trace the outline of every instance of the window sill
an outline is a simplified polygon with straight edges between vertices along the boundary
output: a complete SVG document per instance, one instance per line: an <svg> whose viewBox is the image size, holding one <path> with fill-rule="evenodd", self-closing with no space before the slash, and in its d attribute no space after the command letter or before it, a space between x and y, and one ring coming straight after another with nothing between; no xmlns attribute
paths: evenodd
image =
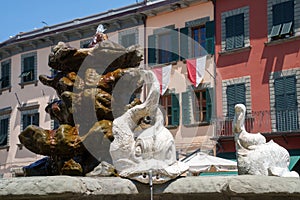
<svg viewBox="0 0 300 200"><path fill-rule="evenodd" d="M285 43L297 40L300 40L300 35L296 35L298 36L292 36L287 38L275 40L271 41L265 42L265 46L271 46Z"/></svg>
<svg viewBox="0 0 300 200"><path fill-rule="evenodd" d="M9 151L10 146L6 145L4 146L0 146L0 150L5 149L8 151Z"/></svg>
<svg viewBox="0 0 300 200"><path fill-rule="evenodd" d="M19 84L21 87L23 89L25 85L35 84L33 85L37 86L38 84L38 80L33 80L35 81L31 81L19 83Z"/></svg>
<svg viewBox="0 0 300 200"><path fill-rule="evenodd" d="M185 64L186 64L187 60L191 60L199 58L201 58L201 56L198 57L188 58L180 60ZM214 54L208 54L206 55L208 59L211 59L212 58Z"/></svg>
<svg viewBox="0 0 300 200"><path fill-rule="evenodd" d="M220 52L219 53L220 57L222 55L228 55L236 53L247 52L245 51L250 51L252 47L250 46L245 46L247 47L238 48L230 50L224 50Z"/></svg>
<svg viewBox="0 0 300 200"><path fill-rule="evenodd" d="M11 88L12 88L10 85L9 87L1 88L0 89L0 96L2 93L3 92L7 90L10 92L11 92Z"/></svg>
<svg viewBox="0 0 300 200"><path fill-rule="evenodd" d="M167 125L166 128L169 129L174 129L178 128L178 125Z"/></svg>
<svg viewBox="0 0 300 200"><path fill-rule="evenodd" d="M208 122L195 122L195 123L183 125L186 127L191 127L204 126L210 125L210 123Z"/></svg>
<svg viewBox="0 0 300 200"><path fill-rule="evenodd" d="M176 65L178 61L174 61L166 63L153 64L149 65L153 68L164 67L165 66L172 65Z"/></svg>

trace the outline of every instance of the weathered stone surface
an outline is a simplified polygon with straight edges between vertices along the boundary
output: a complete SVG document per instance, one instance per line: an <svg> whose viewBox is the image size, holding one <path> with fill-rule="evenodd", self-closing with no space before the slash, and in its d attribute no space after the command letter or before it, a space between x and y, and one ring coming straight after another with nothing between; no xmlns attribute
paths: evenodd
<svg viewBox="0 0 300 200"><path fill-rule="evenodd" d="M147 93L148 93L144 102L131 108L119 117L114 119L112 129L114 140L110 146L110 153L112 157L113 163L117 171L120 176L145 183L153 182L155 184L161 184L166 182L179 176L184 172L188 170L188 166L176 160L176 153L174 139L172 135L168 129L164 127L164 120L163 115L158 105L160 94L159 83L154 73L149 70L141 70L134 73L138 73L144 81Z"/></svg>
<svg viewBox="0 0 300 200"><path fill-rule="evenodd" d="M267 176L241 175L243 176L232 176L222 177L218 176L210 177L184 177L162 185L154 185L154 199L160 199L169 200L178 199L183 200L192 198L197 199L224 200L260 200L300 199L300 178L294 178ZM60 198L65 199L103 199L107 200L112 199L150 199L150 193L149 186L147 185L116 177L103 177L99 178L83 177L56 176L50 177L31 177L4 179L0 179L0 199L56 199Z"/></svg>
<svg viewBox="0 0 300 200"><path fill-rule="evenodd" d="M265 137L259 133L248 133L244 127L246 112L246 107L242 104L235 104L235 114L233 122L233 133L235 133L235 139L237 159L238 174L243 175L247 174L254 175L276 176L287 177L299 177L298 173L294 171L289 171L290 156L287 150L271 140L272 141L267 142Z"/></svg>

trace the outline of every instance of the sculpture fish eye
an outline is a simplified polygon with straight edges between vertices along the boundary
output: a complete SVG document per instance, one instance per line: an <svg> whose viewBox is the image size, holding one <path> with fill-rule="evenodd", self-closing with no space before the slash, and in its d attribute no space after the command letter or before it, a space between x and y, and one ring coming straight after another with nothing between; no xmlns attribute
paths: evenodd
<svg viewBox="0 0 300 200"><path fill-rule="evenodd" d="M142 148L141 144L137 144L139 145L136 145L135 150L135 155L136 157L140 157L142 154Z"/></svg>

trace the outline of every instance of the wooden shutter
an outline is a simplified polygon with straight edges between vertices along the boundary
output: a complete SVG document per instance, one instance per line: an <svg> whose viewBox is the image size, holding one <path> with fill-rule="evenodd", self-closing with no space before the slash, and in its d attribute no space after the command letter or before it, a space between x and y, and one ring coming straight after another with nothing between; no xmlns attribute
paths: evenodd
<svg viewBox="0 0 300 200"><path fill-rule="evenodd" d="M189 58L188 51L189 53L189 27L185 27L180 29L180 60L184 60L188 58Z"/></svg>
<svg viewBox="0 0 300 200"><path fill-rule="evenodd" d="M227 17L225 22L226 24L226 50L230 50L234 48L234 42L235 30L234 26L235 26L234 22L235 24L234 16L229 16L231 17Z"/></svg>
<svg viewBox="0 0 300 200"><path fill-rule="evenodd" d="M36 113L32 116L33 118L32 124L38 126L39 126L39 113Z"/></svg>
<svg viewBox="0 0 300 200"><path fill-rule="evenodd" d="M285 23L290 22L294 20L294 1L288 1L273 5L273 10L272 8L273 16L273 26Z"/></svg>
<svg viewBox="0 0 300 200"><path fill-rule="evenodd" d="M226 18L226 49L228 50L236 48L240 48L244 46L244 14L242 13L240 14L231 16Z"/></svg>
<svg viewBox="0 0 300 200"><path fill-rule="evenodd" d="M275 93L275 107L277 111L280 110L284 110L286 105L285 100L285 92L284 79L282 78L277 78L279 79L275 79L274 83Z"/></svg>
<svg viewBox="0 0 300 200"><path fill-rule="evenodd" d="M187 125L191 123L191 107L190 102L191 92L189 91L187 91L182 93L182 123L185 125Z"/></svg>
<svg viewBox="0 0 300 200"><path fill-rule="evenodd" d="M178 29L173 29L171 32L171 61L178 61L179 59L179 44Z"/></svg>
<svg viewBox="0 0 300 200"><path fill-rule="evenodd" d="M179 114L180 111L178 97L180 96L177 94L171 94L172 108L172 125L179 125L179 116L180 112Z"/></svg>
<svg viewBox="0 0 300 200"><path fill-rule="evenodd" d="M206 121L210 123L212 115L212 105L213 95L214 95L213 93L213 89L211 88L207 88L206 91Z"/></svg>
<svg viewBox="0 0 300 200"><path fill-rule="evenodd" d="M28 120L28 115L27 114L23 114L22 116L22 120L23 130L27 129L26 128L30 123L29 119L30 120L29 118Z"/></svg>
<svg viewBox="0 0 300 200"><path fill-rule="evenodd" d="M244 14L242 13L243 14L239 14L235 16L235 27L234 25L235 29L235 48L240 48L244 46Z"/></svg>
<svg viewBox="0 0 300 200"><path fill-rule="evenodd" d="M155 35L152 35L148 36L148 63L149 65L153 65L157 63L156 52L157 52L156 48L156 44L157 36Z"/></svg>
<svg viewBox="0 0 300 200"><path fill-rule="evenodd" d="M1 83L0 87L3 88L10 86L10 63L8 62L9 63L2 64L1 67Z"/></svg>
<svg viewBox="0 0 300 200"><path fill-rule="evenodd" d="M0 122L0 146L4 146L7 145L8 131L9 119L7 118L3 119L1 119Z"/></svg>
<svg viewBox="0 0 300 200"><path fill-rule="evenodd" d="M227 108L228 112L227 114L229 118L233 118L235 113L234 110L235 105L239 103L246 104L245 91L245 85L243 84L235 84L233 85L227 86L226 92L227 96Z"/></svg>
<svg viewBox="0 0 300 200"><path fill-rule="evenodd" d="M198 102L201 95L201 91L199 94L199 91L193 90L191 90L195 93L192 95L191 96L192 101L193 109L192 107L193 111L193 115L194 119L195 122L199 122L200 120L200 113L199 113L200 111L199 104Z"/></svg>
<svg viewBox="0 0 300 200"><path fill-rule="evenodd" d="M215 43L214 39L215 35L215 22L213 21L208 21L205 26L206 28L206 50L208 54L214 54L215 48L215 44L213 43Z"/></svg>
<svg viewBox="0 0 300 200"><path fill-rule="evenodd" d="M298 129L299 125L298 124L298 114L297 103L296 84L296 80L295 76L289 76L285 77L281 77L277 79L275 79L274 84L275 94L275 98L276 120L276 127L278 131L287 131L294 130Z"/></svg>

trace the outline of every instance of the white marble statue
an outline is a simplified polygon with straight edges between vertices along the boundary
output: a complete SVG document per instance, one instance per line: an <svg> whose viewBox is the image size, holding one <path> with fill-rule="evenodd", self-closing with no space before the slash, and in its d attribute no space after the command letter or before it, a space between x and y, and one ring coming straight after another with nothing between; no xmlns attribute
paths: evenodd
<svg viewBox="0 0 300 200"><path fill-rule="evenodd" d="M279 176L282 177L299 177L298 173L294 171L289 171L288 167L290 162L290 158L289 154L287 150L271 140L272 141L267 142L264 136L259 133L249 133L245 130L244 121L245 123L246 107L242 104L236 104L235 107L235 114L233 124L233 132L235 135L236 152L238 168L238 174L241 175L247 174L254 175Z"/></svg>
<svg viewBox="0 0 300 200"><path fill-rule="evenodd" d="M159 83L152 71L148 70L139 70L132 73L139 73L145 84L146 90L148 94L145 100L142 104L135 106L127 111L121 116L117 118L113 121L113 132L114 140L111 144L110 149L110 153L112 157L113 163L117 171L120 176L136 180L145 183L151 182L155 184L160 184L177 177L189 169L184 163L176 161L176 153L174 141L172 134L163 126L164 122L163 115L158 106L160 94L159 91Z"/></svg>

